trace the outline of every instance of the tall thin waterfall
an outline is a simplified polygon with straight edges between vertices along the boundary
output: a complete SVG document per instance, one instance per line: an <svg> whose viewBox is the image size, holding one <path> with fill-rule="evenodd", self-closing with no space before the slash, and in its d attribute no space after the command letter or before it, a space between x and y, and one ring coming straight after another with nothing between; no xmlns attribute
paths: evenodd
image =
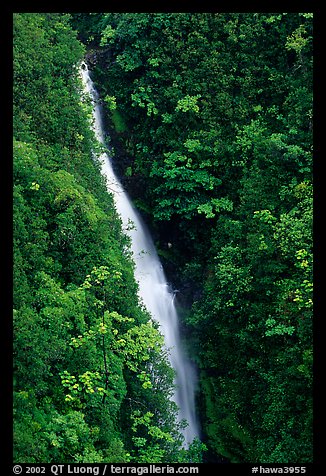
<svg viewBox="0 0 326 476"><path fill-rule="evenodd" d="M135 277L139 284L139 296L154 319L159 323L169 354L170 362L176 373L176 390L173 398L179 408L179 420L186 419L189 425L183 431L186 443L191 443L194 437L199 436L199 431L195 411L195 390L196 376L193 366L186 356L181 345L178 317L174 302L174 294L168 286L164 272L150 235L141 218L133 206L127 194L114 173L109 156L105 151L100 157L102 172L107 178L108 187L114 196L116 208L121 217L124 227L131 238L131 249L135 265ZM104 145L104 134L101 116L101 109L97 92L90 77L87 66L84 62L81 67L81 74L85 91L90 95L93 104L94 130L98 140ZM134 223L130 228L130 221Z"/></svg>

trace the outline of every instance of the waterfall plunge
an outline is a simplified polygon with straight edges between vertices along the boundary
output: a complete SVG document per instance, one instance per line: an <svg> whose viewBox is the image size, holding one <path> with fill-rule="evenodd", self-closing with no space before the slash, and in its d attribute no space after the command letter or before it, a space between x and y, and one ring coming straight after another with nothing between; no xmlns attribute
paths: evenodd
<svg viewBox="0 0 326 476"><path fill-rule="evenodd" d="M153 318L158 322L165 341L165 345L169 352L170 363L176 373L175 383L176 387L173 399L179 407L179 420L185 419L189 424L183 431L186 444L191 443L194 438L200 436L195 411L195 400L194 402L196 376L193 366L184 354L181 344L178 317L174 302L174 295L169 288L164 272L150 235L139 215L133 206L127 194L114 173L108 153L103 153L100 157L102 172L107 178L108 188L113 194L117 211L121 217L123 225L131 239L131 249L135 266L135 277L139 285L139 295L141 299ZM104 134L101 116L101 110L98 99L98 94L90 77L87 65L83 63L81 69L81 75L85 91L90 95L93 105L94 131L99 142L104 143ZM129 226L131 220L133 227Z"/></svg>

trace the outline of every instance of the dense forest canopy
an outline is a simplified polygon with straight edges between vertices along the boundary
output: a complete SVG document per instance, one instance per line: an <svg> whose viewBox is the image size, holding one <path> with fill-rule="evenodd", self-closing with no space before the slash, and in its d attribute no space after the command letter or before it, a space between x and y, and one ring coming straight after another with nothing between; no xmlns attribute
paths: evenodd
<svg viewBox="0 0 326 476"><path fill-rule="evenodd" d="M89 100L83 98L77 65L86 57L104 106L115 166L153 232L160 255L174 285L178 287L184 339L199 370L197 409L202 423L204 459L217 462L309 463L312 459L312 143L312 13L18 13L14 15L14 449L16 462L165 462L202 461L203 444L196 440L189 450L183 450L181 434L175 422L176 408L169 398L173 390L173 372L162 349L162 337L138 299L128 244L96 158L100 151L92 132Z"/></svg>
<svg viewBox="0 0 326 476"><path fill-rule="evenodd" d="M173 373L162 350L162 338L143 307L139 304L127 240L102 176L96 157L92 158L98 147L91 131L90 105L81 99L81 86L77 66L86 52L70 25L68 16L55 14L14 14L14 307L14 460L21 462L137 462L186 461L198 458L195 447L187 452L181 448L181 435L175 423L176 407L168 398L173 390Z"/></svg>

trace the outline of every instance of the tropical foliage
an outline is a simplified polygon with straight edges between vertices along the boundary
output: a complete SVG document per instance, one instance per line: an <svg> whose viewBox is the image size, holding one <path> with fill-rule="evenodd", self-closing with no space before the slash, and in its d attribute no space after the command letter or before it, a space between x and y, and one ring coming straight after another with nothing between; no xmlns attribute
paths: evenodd
<svg viewBox="0 0 326 476"><path fill-rule="evenodd" d="M74 15L74 23L88 26L80 29L82 37L96 57L93 67L98 86L103 95L114 95L116 109L123 117L128 128L115 134L112 121L112 135L129 159L121 161L121 168L136 202L150 220L166 265L183 297L185 331L200 372L200 390L199 407L208 446L213 454L225 457L233 462L253 461L270 462L307 462L312 460L312 98L312 13L103 13Z"/></svg>
<svg viewBox="0 0 326 476"><path fill-rule="evenodd" d="M175 420L176 408L169 398L173 391L173 374L162 346L162 337L147 312L139 302L128 242L100 169L97 157L99 149L92 132L89 101L83 98L78 66L85 53L85 48L77 39L68 15L23 13L14 15L14 165L13 170L14 224L14 459L18 462L174 462L192 457L182 446L182 438Z"/></svg>
<svg viewBox="0 0 326 476"><path fill-rule="evenodd" d="M18 13L14 15L14 435L15 460L19 462L201 462L204 445L198 440L186 451L175 419L176 407L168 398L173 391L173 372L162 349L162 337L138 299L129 247L97 160L100 148L92 134L90 104L83 96L77 66L86 56L106 112L106 123L115 153L115 164L132 197L149 224L170 279L176 285L185 341L199 370L197 408L210 461L281 463L307 463L312 461L312 264L312 13L75 13L70 15L50 13Z"/></svg>

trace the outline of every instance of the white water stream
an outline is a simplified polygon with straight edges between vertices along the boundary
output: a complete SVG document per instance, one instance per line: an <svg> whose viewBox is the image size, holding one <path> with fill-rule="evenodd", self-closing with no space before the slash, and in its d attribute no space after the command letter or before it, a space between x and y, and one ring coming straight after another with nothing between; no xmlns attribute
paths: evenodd
<svg viewBox="0 0 326 476"><path fill-rule="evenodd" d="M164 337L166 347L169 351L170 362L176 373L176 389L173 398L179 408L179 420L185 419L189 424L183 431L186 443L191 443L194 438L200 436L195 411L195 391L196 375L193 366L185 354L181 344L178 317L174 302L174 295L167 283L162 266L149 233L138 213L133 206L127 194L114 173L108 153L103 153L100 157L102 172L107 178L108 187L114 196L116 208L122 220L124 228L131 238L131 248L135 265L135 277L139 284L139 295L150 314L160 324L160 329ZM101 109L97 92L90 77L87 66L84 62L81 67L81 74L85 91L90 95L93 105L94 129L97 139L104 145L104 134L101 116ZM130 220L134 226L130 228Z"/></svg>

